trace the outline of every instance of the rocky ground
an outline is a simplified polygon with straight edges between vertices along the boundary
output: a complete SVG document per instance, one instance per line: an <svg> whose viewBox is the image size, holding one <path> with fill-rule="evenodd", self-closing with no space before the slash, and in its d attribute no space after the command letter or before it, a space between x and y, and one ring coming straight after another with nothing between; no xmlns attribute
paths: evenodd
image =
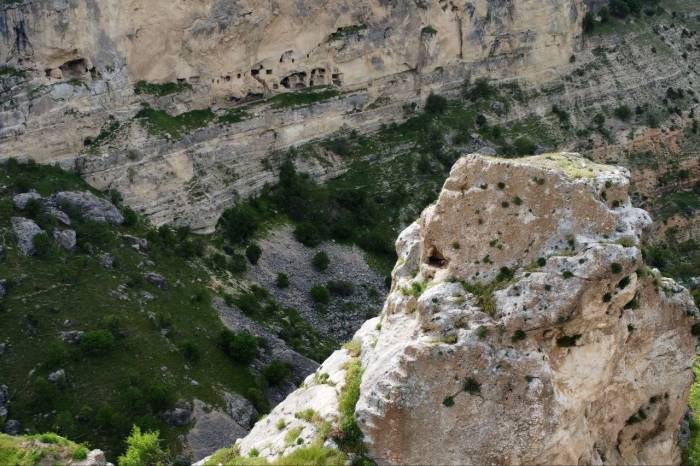
<svg viewBox="0 0 700 466"><path fill-rule="evenodd" d="M298 309L303 317L321 332L339 342L346 342L365 320L378 314L386 294L385 279L368 265L366 255L359 247L327 242L316 248L306 247L294 238L292 226L287 225L271 230L259 243L263 252L261 257L256 265L251 266L248 277L264 286L279 303L287 307ZM314 303L310 292L312 287L326 284L334 281L341 281L351 284L352 290L348 292L349 296L334 296L328 305ZM312 265L313 257L320 252L328 254L329 262L327 269L320 271ZM281 289L276 283L279 273L285 274L288 278L289 286Z"/></svg>

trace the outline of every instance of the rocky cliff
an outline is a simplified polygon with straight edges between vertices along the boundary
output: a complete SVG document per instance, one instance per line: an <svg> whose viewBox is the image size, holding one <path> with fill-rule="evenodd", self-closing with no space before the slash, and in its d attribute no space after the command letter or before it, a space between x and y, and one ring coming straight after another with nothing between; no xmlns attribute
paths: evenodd
<svg viewBox="0 0 700 466"><path fill-rule="evenodd" d="M230 461L237 455L275 459L321 451L331 459L333 449L365 454L380 464L679 464L679 430L693 376L691 369L695 352L698 312L686 290L643 264L639 241L650 220L644 211L633 207L628 196L629 174L625 169L592 163L574 154L546 154L517 161L469 155L457 161L438 199L397 240L398 261L393 272L393 285L381 316L366 322L349 345L333 354L311 377L230 449L209 459L209 465Z"/></svg>
<svg viewBox="0 0 700 466"><path fill-rule="evenodd" d="M94 187L120 189L126 201L159 224L167 222L185 223L204 231L211 230L222 210L274 180L275 160L269 161L269 152L324 137L347 127L366 132L402 118L402 105L421 100L430 90L445 91L457 88L468 76L514 77L545 83L563 74L580 41L580 25L585 8L582 0L534 1L414 1L398 2L312 1L294 2L261 0L182 2L32 0L0 6L0 61L13 66L0 73L0 157L28 158L78 169ZM206 108L213 111L206 127L185 135L151 134L133 120L145 104L173 115ZM226 120L227 124L213 124L227 109L263 98L328 85L339 95L311 108L282 108L272 105L246 107L244 121ZM342 167L341 160L312 163L305 169L321 177L336 174ZM138 88L137 83L169 83L170 88Z"/></svg>

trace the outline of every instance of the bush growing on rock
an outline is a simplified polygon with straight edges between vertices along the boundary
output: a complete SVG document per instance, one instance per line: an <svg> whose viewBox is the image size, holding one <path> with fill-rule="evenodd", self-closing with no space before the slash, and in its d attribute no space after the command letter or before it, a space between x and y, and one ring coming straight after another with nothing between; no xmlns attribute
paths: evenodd
<svg viewBox="0 0 700 466"><path fill-rule="evenodd" d="M614 111L614 116L620 120L625 121L629 120L632 114L632 112L630 108L626 105L622 105L617 107Z"/></svg>
<svg viewBox="0 0 700 466"><path fill-rule="evenodd" d="M127 446L127 450L124 455L120 456L118 460L119 466L164 466L169 463L167 454L160 446L159 431L147 432L142 433L138 426L133 426L132 431L126 441Z"/></svg>
<svg viewBox="0 0 700 466"><path fill-rule="evenodd" d="M288 288L289 286L289 281L288 276L284 273L278 273L276 279L275 283L278 288L283 289Z"/></svg>
<svg viewBox="0 0 700 466"><path fill-rule="evenodd" d="M330 301L330 292L325 286L321 285L316 285L310 289L310 294L312 299L315 303L320 304L327 305Z"/></svg>
<svg viewBox="0 0 700 466"><path fill-rule="evenodd" d="M331 294L335 296L346 297L351 296L354 292L354 286L352 282L343 280L332 280L327 283L326 287Z"/></svg>
<svg viewBox="0 0 700 466"><path fill-rule="evenodd" d="M262 254L261 248L257 244L251 243L246 249L245 253L248 260L253 265L257 264Z"/></svg>
<svg viewBox="0 0 700 466"><path fill-rule="evenodd" d="M312 264L315 269L319 271L326 271L330 263L330 260L326 252L320 251L314 255L312 260Z"/></svg>

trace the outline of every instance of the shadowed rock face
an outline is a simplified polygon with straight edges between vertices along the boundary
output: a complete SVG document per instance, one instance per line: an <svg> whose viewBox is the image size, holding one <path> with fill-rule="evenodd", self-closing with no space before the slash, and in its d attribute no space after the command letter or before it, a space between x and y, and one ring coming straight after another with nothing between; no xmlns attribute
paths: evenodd
<svg viewBox="0 0 700 466"><path fill-rule="evenodd" d="M360 355L355 357L346 349L336 351L302 387L280 404L237 445L243 457L254 449L271 459L298 448L285 440L291 428L307 444L318 439L320 421L338 423L338 399L353 360L362 364L363 376L355 412L369 455L380 464L679 464L678 432L692 378L691 368L697 342L690 329L697 321L698 312L685 289L644 266L639 247L640 235L650 221L646 213L629 205L628 174L624 169L594 164L574 154L549 154L514 161L467 155L455 164L437 202L399 236L397 244L399 259L393 273L393 286L381 317L368 321L356 335ZM314 424L293 415L310 407L318 414Z"/></svg>

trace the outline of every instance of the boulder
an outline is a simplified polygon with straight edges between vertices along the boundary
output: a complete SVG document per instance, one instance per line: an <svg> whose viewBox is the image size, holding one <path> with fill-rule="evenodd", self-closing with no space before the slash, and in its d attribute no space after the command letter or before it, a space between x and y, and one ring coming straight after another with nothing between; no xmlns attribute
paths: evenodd
<svg viewBox="0 0 700 466"><path fill-rule="evenodd" d="M121 213L112 203L89 192L81 192L63 191L52 195L49 199L49 205L60 209L62 206L67 205L79 211L82 218L95 221L106 222L117 225L123 224L124 219Z"/></svg>
<svg viewBox="0 0 700 466"><path fill-rule="evenodd" d="M3 432L8 435L15 436L19 436L22 432L22 425L20 421L12 419L6 421L3 428Z"/></svg>
<svg viewBox="0 0 700 466"><path fill-rule="evenodd" d="M126 235L122 235L123 240L135 249L139 251L144 251L148 249L148 241L147 239L125 234Z"/></svg>
<svg viewBox="0 0 700 466"><path fill-rule="evenodd" d="M78 461L74 460L71 462L71 466L113 466L111 463L107 462L104 452L101 450L97 449L88 452L86 459Z"/></svg>
<svg viewBox="0 0 700 466"><path fill-rule="evenodd" d="M46 212L51 216L56 219L59 223L65 226L70 226L71 222L70 217L66 213L59 209L52 206L46 207Z"/></svg>
<svg viewBox="0 0 700 466"><path fill-rule="evenodd" d="M339 397L348 382L361 380L354 413L368 456L379 465L400 464L680 464L679 430L687 405L697 341L691 330L700 318L688 291L643 263L639 239L651 220L645 212L630 205L628 170L596 164L566 152L519 159L501 159L472 155L456 162L436 202L425 210L419 219L402 232L397 241L398 261L392 273L392 287L380 317L369 321L358 331L350 348L334 352L315 373L235 444L244 458L254 451L271 461L313 442L343 440ZM320 420L331 423L330 439L319 433ZM311 409L314 416L297 416Z"/></svg>
<svg viewBox="0 0 700 466"><path fill-rule="evenodd" d="M113 269L114 265L114 257L109 253L102 253L98 258L98 259L100 263L104 268L109 270Z"/></svg>
<svg viewBox="0 0 700 466"><path fill-rule="evenodd" d="M24 193L16 194L13 198L13 202L16 208L20 210L24 210L29 202L29 201L34 200L40 200L42 197L35 191L31 191Z"/></svg>
<svg viewBox="0 0 700 466"><path fill-rule="evenodd" d="M31 255L34 251L33 237L43 232L43 230L32 220L21 217L13 217L11 220L13 230L15 234L20 252L24 255Z"/></svg>
<svg viewBox="0 0 700 466"><path fill-rule="evenodd" d="M258 412L250 401L241 395L234 393L224 392L224 400L226 404L226 411L237 423L246 429L250 429L258 416Z"/></svg>
<svg viewBox="0 0 700 466"><path fill-rule="evenodd" d="M61 331L61 337L64 342L68 344L79 344L82 337L83 331L70 330L72 331Z"/></svg>
<svg viewBox="0 0 700 466"><path fill-rule="evenodd" d="M167 280L161 275L157 273L153 272L149 272L145 274L144 273L144 277L147 282L153 285L162 290L167 289Z"/></svg>
<svg viewBox="0 0 700 466"><path fill-rule="evenodd" d="M69 229L63 230L53 229L53 235L55 242L63 248L67 250L71 250L75 248L77 240L76 239L76 231Z"/></svg>
<svg viewBox="0 0 700 466"><path fill-rule="evenodd" d="M192 415L192 408L191 404L181 399L174 408L168 410L161 414L161 419L168 424L174 426L184 426L190 422Z"/></svg>
<svg viewBox="0 0 700 466"><path fill-rule="evenodd" d="M50 373L47 378L49 382L56 383L63 382L66 378L66 374L64 369L59 369L55 371Z"/></svg>

